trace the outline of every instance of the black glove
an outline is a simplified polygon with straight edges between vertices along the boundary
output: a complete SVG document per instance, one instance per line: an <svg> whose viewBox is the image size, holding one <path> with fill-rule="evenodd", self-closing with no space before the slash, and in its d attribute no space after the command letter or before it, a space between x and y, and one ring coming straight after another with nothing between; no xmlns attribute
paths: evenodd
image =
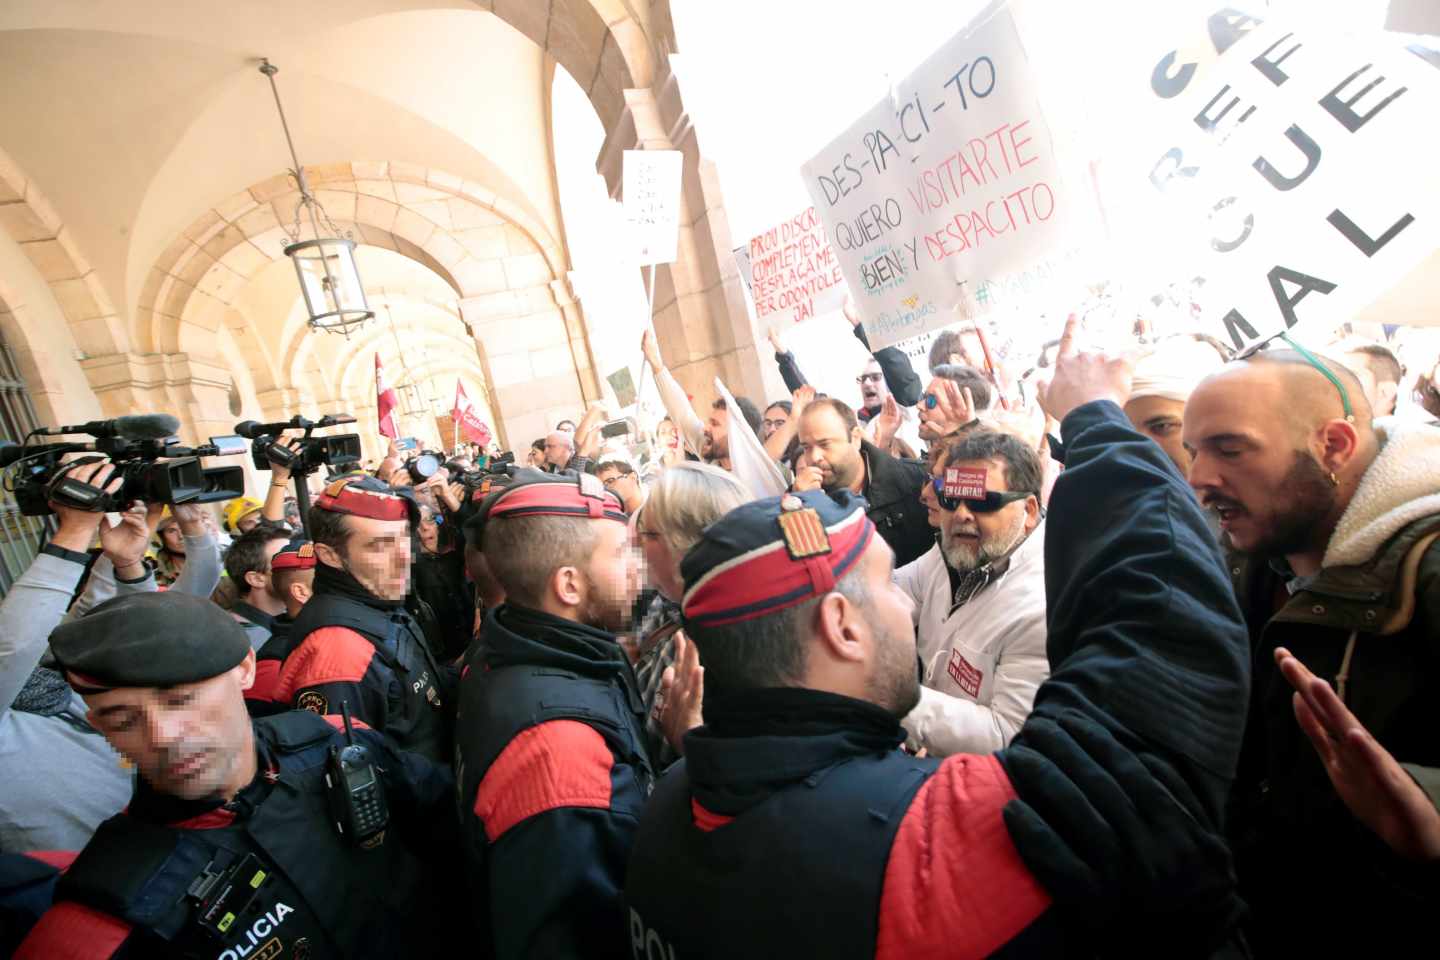
<svg viewBox="0 0 1440 960"><path fill-rule="evenodd" d="M1055 720L1032 716L1010 747L999 755L1019 798L1004 807L1003 820L1025 864L1050 894L1067 925L1102 954L1209 955L1232 935L1246 909L1238 896L1230 851L1184 780L1164 760L1130 751L1096 721L1077 713Z"/></svg>

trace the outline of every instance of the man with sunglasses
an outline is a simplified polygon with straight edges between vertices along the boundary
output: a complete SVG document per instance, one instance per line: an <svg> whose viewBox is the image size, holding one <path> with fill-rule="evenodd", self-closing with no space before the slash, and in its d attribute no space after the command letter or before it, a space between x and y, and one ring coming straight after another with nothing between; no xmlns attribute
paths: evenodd
<svg viewBox="0 0 1440 960"><path fill-rule="evenodd" d="M1203 504L1219 515L1235 591L1250 632L1254 671L1252 697L1229 823L1243 895L1254 911L1250 934L1256 955L1385 955L1427 933L1435 900L1435 863L1423 866L1392 852L1345 807L1351 791L1334 787L1296 718L1304 715L1274 656L1281 647L1333 686L1337 699L1410 776L1440 799L1440 488L1440 430L1391 419L1372 424L1369 404L1353 372L1292 342L1293 349L1250 351L1196 388L1184 411L1184 440L1193 458L1188 479ZM1315 917L1343 919L1316 925Z"/></svg>
<svg viewBox="0 0 1440 960"><path fill-rule="evenodd" d="M925 747L932 756L989 752L1006 747L1031 711L1036 691L1048 674L1042 518L1039 497L1042 473L1036 453L1017 437L978 426L943 445L920 498L939 533L939 542L921 558L896 570L895 581L912 600L923 684L919 703L904 720L913 747Z"/></svg>

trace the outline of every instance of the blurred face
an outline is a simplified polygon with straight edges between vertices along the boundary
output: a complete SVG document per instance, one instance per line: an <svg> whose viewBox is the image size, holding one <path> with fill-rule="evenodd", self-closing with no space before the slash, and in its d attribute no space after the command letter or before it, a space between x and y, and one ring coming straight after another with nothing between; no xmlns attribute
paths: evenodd
<svg viewBox="0 0 1440 960"><path fill-rule="evenodd" d="M708 461L717 461L729 458L728 433L728 408L723 406L711 410L706 425L702 450L702 457Z"/></svg>
<svg viewBox="0 0 1440 960"><path fill-rule="evenodd" d="M919 683L916 666L916 649L912 618L913 602L893 580L893 552L877 533L860 561L861 573L867 594L864 609L865 620L872 632L874 655L867 683L867 699L899 718L908 714L920 700Z"/></svg>
<svg viewBox="0 0 1440 960"><path fill-rule="evenodd" d="M605 487L621 499L627 513L633 513L640 506L640 492L637 474L631 473L625 473L613 467L607 467L596 474Z"/></svg>
<svg viewBox="0 0 1440 960"><path fill-rule="evenodd" d="M420 524L418 530L418 535L422 548L429 553L436 553L438 549L439 527L434 510L429 507L422 507Z"/></svg>
<svg viewBox="0 0 1440 960"><path fill-rule="evenodd" d="M889 391L885 384L882 371L877 361L872 359L863 369L857 380L861 393L861 405L867 409L874 410L881 407Z"/></svg>
<svg viewBox="0 0 1440 960"><path fill-rule="evenodd" d="M639 560L625 524L612 521L597 522L596 543L585 574L586 590L581 622L613 632L619 632L629 626L634 600L640 588Z"/></svg>
<svg viewBox="0 0 1440 960"><path fill-rule="evenodd" d="M862 479L863 471L861 448L861 435L859 429L848 430L841 416L828 406L818 406L802 414L798 433L801 446L812 465L818 467L822 473L822 485L825 490L852 489Z"/></svg>
<svg viewBox="0 0 1440 960"><path fill-rule="evenodd" d="M646 573L650 584L661 592L667 599L678 602L682 599L684 590L680 570L680 559L672 551L643 509L635 523L635 536L644 561Z"/></svg>
<svg viewBox="0 0 1440 960"><path fill-rule="evenodd" d="M1222 531L1237 551L1275 556L1301 552L1313 546L1321 520L1334 509L1337 492L1284 411L1282 395L1246 371L1232 371L1206 381L1195 391L1186 407L1183 427L1184 441L1192 459L1188 480L1203 505L1217 513Z"/></svg>
<svg viewBox="0 0 1440 960"><path fill-rule="evenodd" d="M773 434L788 422L790 415L782 406L771 406L765 410L762 421L762 441L768 440Z"/></svg>
<svg viewBox="0 0 1440 960"><path fill-rule="evenodd" d="M372 594L384 600L402 601L408 592L410 583L411 551L408 520L381 520L347 515L345 522L349 530L349 537L339 564ZM316 544L316 552L322 563L335 554L325 544Z"/></svg>
<svg viewBox="0 0 1440 960"><path fill-rule="evenodd" d="M563 468L569 461L571 457L571 448L569 434L554 433L546 438L544 459L546 463L557 468Z"/></svg>
<svg viewBox="0 0 1440 960"><path fill-rule="evenodd" d="M146 782L159 792L191 801L235 791L246 784L233 782L247 769L247 750L253 758L253 735L241 692L253 683L255 658L251 652L241 664L222 675L201 682L168 688L125 688L85 696L90 724L102 733L116 750L133 762Z"/></svg>
<svg viewBox="0 0 1440 960"><path fill-rule="evenodd" d="M1124 411L1134 427L1159 445L1176 465L1183 477L1188 475L1191 459L1185 448L1183 440L1183 418L1185 407L1183 402L1168 398L1151 396L1131 399L1124 405Z"/></svg>
<svg viewBox="0 0 1440 960"><path fill-rule="evenodd" d="M987 513L970 510L967 500L962 500L953 512L940 505L932 485L923 489L922 500L928 508L930 523L940 529L940 548L948 564L959 573L972 571L1005 556L1021 543L1038 523L1038 501L1033 496L1006 504L997 511ZM988 492L1007 492L1004 462L998 459L955 462L952 466L985 470L986 488ZM932 471L932 476L942 477L949 464L942 457Z"/></svg>

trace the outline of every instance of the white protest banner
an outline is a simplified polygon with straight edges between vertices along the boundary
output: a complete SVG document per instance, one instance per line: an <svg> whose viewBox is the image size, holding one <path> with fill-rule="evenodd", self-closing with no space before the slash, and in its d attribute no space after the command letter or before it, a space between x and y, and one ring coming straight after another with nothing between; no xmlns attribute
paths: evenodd
<svg viewBox="0 0 1440 960"><path fill-rule="evenodd" d="M677 256L680 198L683 155L678 151L626 150L623 154L622 178L623 202L626 220L631 224L633 248L639 266L673 262Z"/></svg>
<svg viewBox="0 0 1440 960"><path fill-rule="evenodd" d="M994 6L943 47L801 169L811 196L825 225L872 345L876 349L956 321L952 310L962 299L961 283L976 285L997 280L1060 248L1071 203L1062 184L1049 130L1038 102L1025 51L1008 8Z"/></svg>
<svg viewBox="0 0 1440 960"><path fill-rule="evenodd" d="M1239 348L1305 323L1301 332L1327 338L1340 323L1361 318L1399 324L1440 323L1440 286L1433 277L1440 240L1440 70L1381 34L1334 35L1222 11L1209 18L1209 33L1220 57L1203 70L1171 53L1159 59L1148 78L1150 100L1171 123L1155 125L1163 137L1141 160L1149 201L1142 244L1175 246L1188 271L1207 278L1207 319Z"/></svg>
<svg viewBox="0 0 1440 960"><path fill-rule="evenodd" d="M838 259L826 238L823 224L813 206L751 239L744 258L740 260L741 272L749 284L757 318L762 329L801 322L821 313L840 309L844 302L845 286Z"/></svg>

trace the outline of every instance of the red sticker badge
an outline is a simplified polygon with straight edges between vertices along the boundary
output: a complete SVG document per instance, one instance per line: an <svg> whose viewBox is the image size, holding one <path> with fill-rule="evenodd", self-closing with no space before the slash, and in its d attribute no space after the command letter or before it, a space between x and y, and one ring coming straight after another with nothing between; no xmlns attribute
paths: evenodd
<svg viewBox="0 0 1440 960"><path fill-rule="evenodd" d="M947 669L951 677L967 695L977 698L983 681L983 672L968 662L958 650L953 650Z"/></svg>
<svg viewBox="0 0 1440 960"><path fill-rule="evenodd" d="M943 494L948 498L971 499L979 500L986 498L988 473L984 468L947 467L945 471L943 482Z"/></svg>

